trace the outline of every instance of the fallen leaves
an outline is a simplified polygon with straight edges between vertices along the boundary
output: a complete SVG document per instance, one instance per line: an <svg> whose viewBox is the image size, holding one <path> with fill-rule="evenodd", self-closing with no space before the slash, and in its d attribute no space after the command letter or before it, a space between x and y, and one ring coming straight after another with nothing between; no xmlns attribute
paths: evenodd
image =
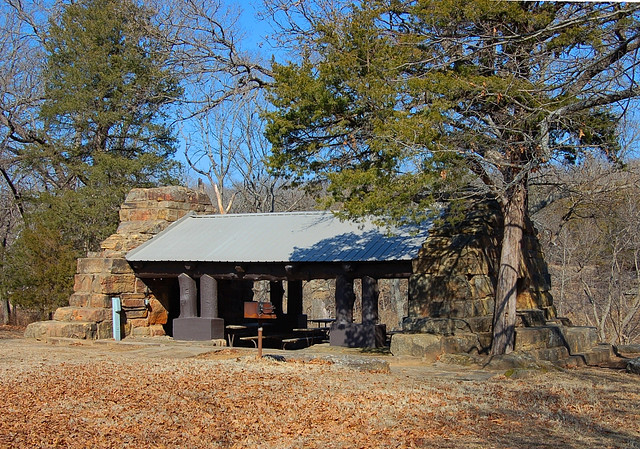
<svg viewBox="0 0 640 449"><path fill-rule="evenodd" d="M0 378L0 447L83 448L87 447L184 448L269 448L320 447L324 448L507 447L625 447L639 441L640 379L623 373L591 370L552 374L520 382L497 377L486 381L459 381L429 376L363 372L320 361L290 362L258 360L232 348L187 359L127 357L124 350L95 357L94 347L73 348L74 357L62 362L50 352L26 362L8 355L1 359Z"/></svg>

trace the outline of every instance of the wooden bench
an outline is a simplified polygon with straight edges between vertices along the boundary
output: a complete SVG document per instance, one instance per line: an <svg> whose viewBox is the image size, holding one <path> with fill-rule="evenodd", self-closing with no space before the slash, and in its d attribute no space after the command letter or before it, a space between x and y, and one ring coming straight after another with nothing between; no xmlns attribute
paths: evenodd
<svg viewBox="0 0 640 449"><path fill-rule="evenodd" d="M251 336L246 336L238 338L238 340L243 341L251 341L256 349L258 345L258 337L257 335L253 335ZM262 337L263 341L266 340L279 340L281 341L289 336L290 335L263 335Z"/></svg>
<svg viewBox="0 0 640 449"><path fill-rule="evenodd" d="M326 339L326 335L321 329L315 328L302 328L300 329L293 329L292 333L282 334L263 334L263 340L279 341L282 345L282 349L286 349L286 346L304 342L309 346L319 340L321 341ZM257 348L258 336L256 335L251 335L247 336L242 336L237 338L237 340L247 342L252 342L255 348Z"/></svg>
<svg viewBox="0 0 640 449"><path fill-rule="evenodd" d="M308 346L309 344L309 339L306 337L296 337L292 338L287 338L282 340L282 349L285 350L287 344L295 344L303 342Z"/></svg>

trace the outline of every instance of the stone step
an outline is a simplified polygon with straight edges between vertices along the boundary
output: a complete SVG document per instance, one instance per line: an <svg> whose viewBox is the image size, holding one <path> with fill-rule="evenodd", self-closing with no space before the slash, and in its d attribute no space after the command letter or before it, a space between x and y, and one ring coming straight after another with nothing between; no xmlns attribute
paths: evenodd
<svg viewBox="0 0 640 449"><path fill-rule="evenodd" d="M565 345L564 338L558 326L541 326L537 327L532 327L516 328L515 345L515 350L528 352L541 349L560 347L564 347Z"/></svg>
<svg viewBox="0 0 640 449"><path fill-rule="evenodd" d="M585 362L584 357L577 355L573 355L563 359L559 360L553 364L562 368L577 368L586 366Z"/></svg>
<svg viewBox="0 0 640 449"><path fill-rule="evenodd" d="M616 354L622 357L631 358L636 358L640 357L640 344L628 344L626 345L615 345L614 350Z"/></svg>
<svg viewBox="0 0 640 449"><path fill-rule="evenodd" d="M618 359L613 352L611 345L605 344L598 344L589 351L582 353L573 354L565 359L559 360L556 364L559 366L571 368L586 366L604 366L611 367L618 364L623 359Z"/></svg>
<svg viewBox="0 0 640 449"><path fill-rule="evenodd" d="M570 355L566 347L562 346L557 346L557 347L537 349L535 350L527 351L527 353L534 357L537 360L542 360L546 361L555 362L566 359L570 357Z"/></svg>
<svg viewBox="0 0 640 449"><path fill-rule="evenodd" d="M608 344L602 344L602 343L592 348L591 351L581 354L584 358L587 365L591 366L595 366L609 363L615 356L612 345Z"/></svg>
<svg viewBox="0 0 640 449"><path fill-rule="evenodd" d="M103 294L107 295L118 294L122 292L134 292L140 289L144 290L144 283L133 274L121 274L99 273L97 274L76 274L74 277L74 292L92 294Z"/></svg>
<svg viewBox="0 0 640 449"><path fill-rule="evenodd" d="M45 340L50 337L56 337L82 339L96 339L98 331L98 325L94 322L80 322L42 321L29 324L25 332L25 338L34 338L38 340Z"/></svg>
<svg viewBox="0 0 640 449"><path fill-rule="evenodd" d="M75 292L70 296L69 301L69 305L73 307L82 307L105 308L110 308L112 303L111 296L104 294L81 292Z"/></svg>
<svg viewBox="0 0 640 449"><path fill-rule="evenodd" d="M96 323L112 319L112 310L107 308L79 307L67 306L69 307L61 307L56 310L53 317L54 321L67 321L94 322Z"/></svg>
<svg viewBox="0 0 640 449"><path fill-rule="evenodd" d="M420 333L413 334L397 333L392 335L390 348L390 352L395 356L406 356L419 357L431 361L435 361L442 353L442 336L432 334Z"/></svg>
<svg viewBox="0 0 640 449"><path fill-rule="evenodd" d="M546 322L545 318L544 311L539 309L532 309L528 310L517 310L517 321L516 326L528 327L545 326Z"/></svg>
<svg viewBox="0 0 640 449"><path fill-rule="evenodd" d="M78 259L77 264L77 274L95 274L99 273L122 274L131 274L133 271L128 262L122 257L87 257Z"/></svg>
<svg viewBox="0 0 640 449"><path fill-rule="evenodd" d="M571 354L580 354L591 351L595 347L598 345L598 337L596 328L584 326L569 327L559 326L559 329L563 336Z"/></svg>

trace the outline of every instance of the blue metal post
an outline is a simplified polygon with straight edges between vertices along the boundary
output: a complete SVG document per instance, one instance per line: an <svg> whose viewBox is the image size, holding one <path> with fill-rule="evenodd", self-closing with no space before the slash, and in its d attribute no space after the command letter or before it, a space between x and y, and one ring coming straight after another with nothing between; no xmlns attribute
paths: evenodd
<svg viewBox="0 0 640 449"><path fill-rule="evenodd" d="M121 340L121 323L120 319L121 307L121 302L119 297L112 297L112 318L113 336L114 340L119 341Z"/></svg>

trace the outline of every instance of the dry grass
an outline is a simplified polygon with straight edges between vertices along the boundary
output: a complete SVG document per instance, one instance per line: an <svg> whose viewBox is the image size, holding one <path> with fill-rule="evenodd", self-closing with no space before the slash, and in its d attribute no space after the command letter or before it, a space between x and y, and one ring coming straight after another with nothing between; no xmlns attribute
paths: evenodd
<svg viewBox="0 0 640 449"><path fill-rule="evenodd" d="M640 376L602 369L583 369L565 372L539 373L525 379L509 379L499 374L483 380L457 380L450 374L439 376L433 367L392 365L391 373L362 372L325 362L278 362L266 359L258 360L244 350L228 349L189 358L165 345L129 348L83 344L57 346L16 340L0 341L0 393L3 399L0 414L0 447L60 447L211 448L220 447L307 448L395 447L476 448L536 447L553 448L640 448Z"/></svg>

